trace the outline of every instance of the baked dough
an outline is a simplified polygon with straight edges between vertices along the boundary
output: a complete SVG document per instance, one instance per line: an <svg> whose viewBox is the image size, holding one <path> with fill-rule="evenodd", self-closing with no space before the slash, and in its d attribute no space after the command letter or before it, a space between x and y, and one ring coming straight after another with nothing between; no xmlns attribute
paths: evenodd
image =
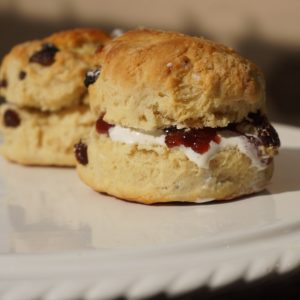
<svg viewBox="0 0 300 300"><path fill-rule="evenodd" d="M239 196L253 193L262 190L271 179L273 168L273 162L265 168L259 169L251 164L251 160L237 149L233 147L221 150L211 159L207 168L200 168L194 163L178 148L170 149L165 146L159 145L127 144L120 142L113 141L107 136L103 134L99 135L94 129L87 140L87 150L89 163L85 165L78 164L77 170L81 179L89 186L97 191L106 193L122 199L149 204L161 202L204 202L212 200L222 200L235 198Z"/></svg>
<svg viewBox="0 0 300 300"><path fill-rule="evenodd" d="M0 79L6 81L7 86L0 89L1 95L5 97L7 101L22 107L29 107L36 108L42 111L56 111L66 107L74 106L82 102L86 92L84 81L85 74L92 65L92 58L98 46L103 44L109 40L109 37L102 31L94 29L75 29L73 30L56 33L44 39L31 41L20 44L16 46L7 54L3 60L0 71ZM47 65L32 61L32 57L43 50L46 44L51 47L46 54L47 50L44 51L44 62L48 55L53 60Z"/></svg>
<svg viewBox="0 0 300 300"><path fill-rule="evenodd" d="M182 34L143 29L126 33L107 44L95 57L95 63L101 62L101 72L97 80L89 86L89 98L92 111L98 119L88 138L84 139L76 146L77 168L80 177L89 186L99 192L103 192L126 200L150 204L154 203L180 201L189 202L203 202L213 200L226 200L253 193L264 189L272 176L273 160L280 143L276 132L265 116L265 91L263 75L254 64L240 56L231 49L202 38L186 36ZM200 145L188 144L190 139L195 140ZM210 139L210 134L212 139L202 145L204 139ZM167 135L172 138L167 143ZM183 147L178 141L186 143Z"/></svg>
<svg viewBox="0 0 300 300"><path fill-rule="evenodd" d="M74 144L87 135L94 122L93 116L89 110L87 91L84 81L86 72L94 66L93 59L95 51L109 41L109 36L101 30L93 29L75 29L57 33L43 39L26 42L16 46L4 57L0 70L0 96L8 103L1 106L0 129L4 136L4 143L1 148L1 152L8 160L27 165L75 166L75 159L73 153Z"/></svg>
<svg viewBox="0 0 300 300"><path fill-rule="evenodd" d="M3 134L4 142L0 149L0 153L7 159L11 161L26 165L30 165L75 166L75 160L73 152L74 144L78 142L81 138L87 137L95 121L94 117L90 111L88 106L82 105L64 109L54 113L41 112L37 110L29 109L20 109L16 106L11 104L5 104L0 107L0 129ZM7 110L11 110L17 113L21 122L18 127L8 127L4 125L4 115Z"/></svg>
<svg viewBox="0 0 300 300"><path fill-rule="evenodd" d="M175 125L187 128L192 127L223 127L233 122L238 122L247 116L249 112L263 111L265 103L265 85L262 73L254 64L238 55L235 51L224 46L202 38L188 36L184 34L142 29L126 33L108 43L95 59L95 63L102 62L101 74L96 82L89 89L92 110L98 115L105 114L105 120L110 123L148 131Z"/></svg>

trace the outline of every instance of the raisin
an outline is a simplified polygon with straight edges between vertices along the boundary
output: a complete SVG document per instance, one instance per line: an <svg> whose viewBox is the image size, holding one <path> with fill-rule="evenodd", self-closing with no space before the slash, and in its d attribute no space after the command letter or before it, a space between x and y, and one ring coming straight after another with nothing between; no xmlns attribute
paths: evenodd
<svg viewBox="0 0 300 300"><path fill-rule="evenodd" d="M96 129L99 134L108 134L108 130L112 127L113 127L115 126L104 121L102 117L100 117L96 122Z"/></svg>
<svg viewBox="0 0 300 300"><path fill-rule="evenodd" d="M86 76L84 81L84 85L87 87L91 84L92 84L96 81L99 76L101 71L98 68L94 70L89 70L86 74Z"/></svg>
<svg viewBox="0 0 300 300"><path fill-rule="evenodd" d="M11 109L7 109L4 114L4 125L7 127L11 127L15 128L19 126L21 122L20 118L17 112Z"/></svg>
<svg viewBox="0 0 300 300"><path fill-rule="evenodd" d="M275 129L269 122L266 116L260 114L262 113L258 112L256 113L250 113L247 118L251 120L249 121L255 126L257 131L257 135L260 139L262 144L266 147L280 147L280 140L278 134Z"/></svg>
<svg viewBox="0 0 300 300"><path fill-rule="evenodd" d="M54 44L48 43L49 44L44 44L42 45L42 49L36 52L29 58L29 62L32 63L37 63L44 66L49 66L53 64L55 60L55 55L59 50Z"/></svg>
<svg viewBox="0 0 300 300"><path fill-rule="evenodd" d="M8 83L7 85L7 80L6 79L2 79L1 81L0 79L0 88L4 88L7 87Z"/></svg>
<svg viewBox="0 0 300 300"><path fill-rule="evenodd" d="M6 104L6 99L2 96L0 96L0 105L4 104L5 102Z"/></svg>
<svg viewBox="0 0 300 300"><path fill-rule="evenodd" d="M24 80L26 77L27 73L24 71L20 71L19 75L19 79L22 80Z"/></svg>
<svg viewBox="0 0 300 300"><path fill-rule="evenodd" d="M80 142L74 145L74 150L75 156L78 162L82 165L87 165L88 163L87 145L80 141Z"/></svg>
<svg viewBox="0 0 300 300"><path fill-rule="evenodd" d="M104 45L103 44L99 44L96 49L95 53L97 54L101 52L102 52L103 48L104 50Z"/></svg>
<svg viewBox="0 0 300 300"><path fill-rule="evenodd" d="M265 123L260 127L258 129L258 136L261 140L264 146L269 147L280 147L280 140L278 134L274 128L270 123Z"/></svg>

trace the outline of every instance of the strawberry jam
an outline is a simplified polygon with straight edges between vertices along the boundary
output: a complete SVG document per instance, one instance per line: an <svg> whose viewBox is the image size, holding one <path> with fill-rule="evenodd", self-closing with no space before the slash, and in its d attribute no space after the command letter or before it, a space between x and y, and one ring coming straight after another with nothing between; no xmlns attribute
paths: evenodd
<svg viewBox="0 0 300 300"><path fill-rule="evenodd" d="M108 134L108 130L112 127L113 127L115 126L104 121L102 117L99 117L97 121L96 122L96 129L99 134Z"/></svg>
<svg viewBox="0 0 300 300"><path fill-rule="evenodd" d="M203 154L209 150L210 146L210 142L212 141L218 144L220 143L221 139L217 133L217 129L211 128L203 128L201 129L193 128L189 130L180 129L176 129L174 126L169 128L163 129L166 135L165 140L166 145L171 148L182 145L186 147L190 147L194 151L198 153Z"/></svg>
<svg viewBox="0 0 300 300"><path fill-rule="evenodd" d="M165 143L168 148L172 148L182 146L190 148L196 153L203 154L207 152L210 148L210 143L220 144L222 136L222 132L231 132L235 136L242 136L248 139L249 143L254 145L258 150L260 146L278 148L280 145L280 141L276 131L269 122L267 118L259 112L250 114L240 123L229 123L226 127L210 128L207 127L203 128L192 128L178 129L174 126L163 129L164 139ZM99 134L109 134L109 129L115 126L104 121L102 116L96 121L96 129Z"/></svg>

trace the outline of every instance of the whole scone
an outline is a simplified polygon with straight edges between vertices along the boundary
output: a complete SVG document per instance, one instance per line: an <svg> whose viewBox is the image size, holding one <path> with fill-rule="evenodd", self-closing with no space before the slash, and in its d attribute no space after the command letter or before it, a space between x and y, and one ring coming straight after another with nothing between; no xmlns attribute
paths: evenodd
<svg viewBox="0 0 300 300"><path fill-rule="evenodd" d="M100 48L109 40L109 36L101 30L95 29L75 29L57 33L43 39L26 42L16 46L4 57L0 69L0 95L4 104L0 106L0 129L5 139L0 151L7 159L23 164L32 165L75 166L73 151L73 146L83 136L87 135L94 121L93 115L88 108L87 89L84 83L85 75L93 65L92 61L95 51Z"/></svg>
<svg viewBox="0 0 300 300"><path fill-rule="evenodd" d="M277 153L280 143L278 135L267 119L265 112L265 85L262 73L254 64L240 56L233 50L205 39L176 33L151 30L137 30L126 33L107 44L96 56L102 67L94 83L89 86L89 97L92 110L98 118L90 135L75 146L75 153L78 163L77 170L82 180L97 191L107 193L126 200L150 204L155 203L176 201L197 202L230 199L262 190L268 183L273 173L273 158Z"/></svg>

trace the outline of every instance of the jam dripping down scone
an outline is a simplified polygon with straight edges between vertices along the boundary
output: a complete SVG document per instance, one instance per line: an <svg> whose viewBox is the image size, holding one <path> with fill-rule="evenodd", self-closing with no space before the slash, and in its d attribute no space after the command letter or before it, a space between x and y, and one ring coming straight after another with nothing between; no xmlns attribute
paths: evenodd
<svg viewBox="0 0 300 300"><path fill-rule="evenodd" d="M4 136L4 143L1 147L1 152L8 160L27 165L75 166L75 159L73 153L73 146L82 137L87 135L95 120L89 109L87 95L87 89L83 82L86 73L93 65L93 60L96 49L110 40L109 36L101 30L93 29L75 29L57 33L43 39L26 42L15 46L3 59L0 70L0 122L0 129Z"/></svg>
<svg viewBox="0 0 300 300"><path fill-rule="evenodd" d="M273 157L277 154L280 143L277 133L266 117L264 77L258 67L229 48L205 39L176 33L143 29L127 32L113 40L102 49L95 60L102 64L100 69L95 68L86 79L92 112L98 117L89 136L76 145L77 170L82 180L94 190L115 196L126 200L150 204L154 203L178 201L187 202L200 202L230 199L260 191L266 187L272 175L274 162Z"/></svg>

